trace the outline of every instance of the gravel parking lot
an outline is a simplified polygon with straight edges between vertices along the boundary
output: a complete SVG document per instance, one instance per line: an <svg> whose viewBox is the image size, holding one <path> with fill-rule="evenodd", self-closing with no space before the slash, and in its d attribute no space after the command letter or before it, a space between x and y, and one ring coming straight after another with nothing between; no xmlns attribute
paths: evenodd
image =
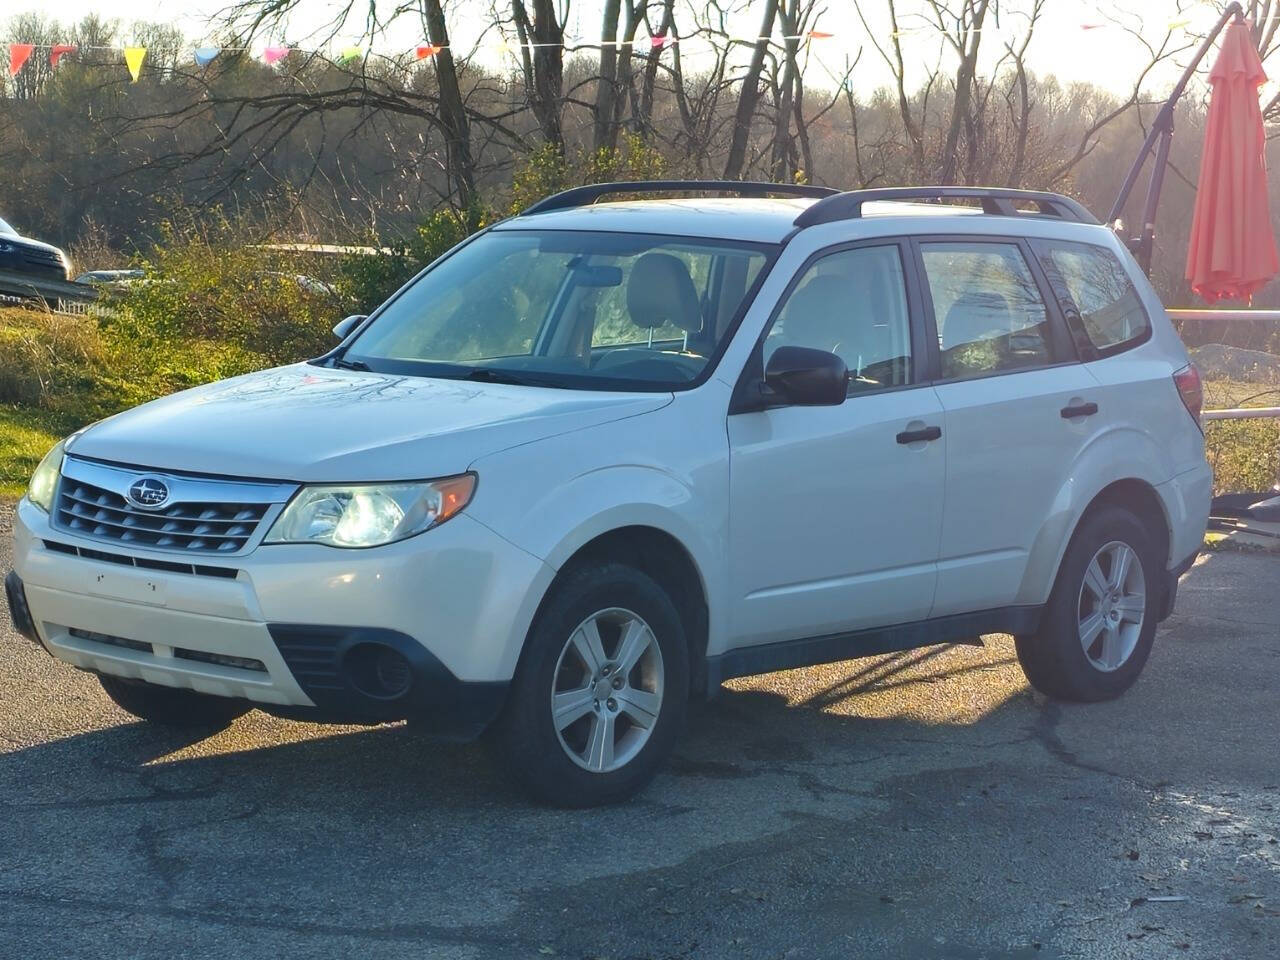
<svg viewBox="0 0 1280 960"><path fill-rule="evenodd" d="M0 645L0 958L232 957L913 958L1263 958L1280 956L1280 558L1222 552L1207 557L1184 579L1177 612L1163 627L1145 676L1118 702L1084 707L1054 705L1029 693L1008 637L987 637L985 647L941 647L733 682L714 703L696 706L676 760L640 799L613 809L572 813L535 808L511 794L478 745L435 744L404 727L326 728L249 714L223 732L199 740L136 723L111 705L92 678L55 662L2 625ZM0 570L11 564L8 509L0 505Z"/></svg>

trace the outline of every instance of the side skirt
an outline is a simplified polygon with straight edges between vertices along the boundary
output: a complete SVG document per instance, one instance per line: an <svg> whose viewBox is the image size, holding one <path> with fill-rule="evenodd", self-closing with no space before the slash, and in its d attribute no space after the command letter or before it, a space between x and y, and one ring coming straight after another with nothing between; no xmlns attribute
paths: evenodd
<svg viewBox="0 0 1280 960"><path fill-rule="evenodd" d="M782 670L828 663L946 643L958 643L981 646L981 635L990 633L1029 634L1038 631L1042 606L1003 607L878 628L738 648L708 658L706 694L713 695L724 680Z"/></svg>

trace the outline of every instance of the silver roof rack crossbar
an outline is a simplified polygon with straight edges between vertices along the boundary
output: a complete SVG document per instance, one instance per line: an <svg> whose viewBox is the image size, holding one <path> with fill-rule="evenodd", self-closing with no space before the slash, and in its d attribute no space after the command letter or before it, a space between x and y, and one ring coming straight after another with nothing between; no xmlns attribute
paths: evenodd
<svg viewBox="0 0 1280 960"><path fill-rule="evenodd" d="M803 211L794 222L797 228L861 217L864 203L885 201L935 201L947 199L964 199L976 201L986 214L1008 216L1025 215L1018 208L1020 204L1033 204L1040 215L1075 222L1098 224L1097 220L1084 206L1068 197L1055 193L1004 188L953 186L921 186L855 190L826 197Z"/></svg>
<svg viewBox="0 0 1280 960"><path fill-rule="evenodd" d="M835 197L839 192L832 188L811 185L742 181L712 180L658 180L660 181L616 182L587 185L566 190L543 199L522 211L521 216L591 205L605 195L621 193L718 192L750 197L762 197L770 195L812 198Z"/></svg>

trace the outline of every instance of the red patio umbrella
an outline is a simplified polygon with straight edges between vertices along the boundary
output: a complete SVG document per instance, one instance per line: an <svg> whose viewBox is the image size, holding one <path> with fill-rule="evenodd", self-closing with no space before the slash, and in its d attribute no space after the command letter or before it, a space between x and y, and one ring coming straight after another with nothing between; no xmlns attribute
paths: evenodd
<svg viewBox="0 0 1280 960"><path fill-rule="evenodd" d="M1247 300L1280 271L1280 266L1269 214L1263 123L1257 90L1267 79L1245 20L1237 18L1225 31L1219 56L1210 74L1212 91L1186 270L1192 289L1210 304L1222 299Z"/></svg>

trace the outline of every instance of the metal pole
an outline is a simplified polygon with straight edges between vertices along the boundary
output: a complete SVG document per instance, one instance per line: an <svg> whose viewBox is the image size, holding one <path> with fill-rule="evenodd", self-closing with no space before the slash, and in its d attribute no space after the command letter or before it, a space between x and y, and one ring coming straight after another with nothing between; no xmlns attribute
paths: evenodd
<svg viewBox="0 0 1280 960"><path fill-rule="evenodd" d="M1216 25L1201 44L1157 116L1147 137L1125 179L1107 220L1113 226L1118 221L1148 156L1159 141L1148 190L1141 234L1137 240L1135 252L1144 271L1149 274L1151 258L1154 247L1154 221L1167 164L1174 125L1175 108L1191 78L1219 35L1231 20L1243 17L1243 8L1239 2L1232 2L1225 9Z"/></svg>
<svg viewBox="0 0 1280 960"><path fill-rule="evenodd" d="M1136 256L1145 274L1150 275L1154 249L1155 222L1159 199L1161 193L1173 136L1172 120L1159 142L1149 184L1143 215L1142 231Z"/></svg>

